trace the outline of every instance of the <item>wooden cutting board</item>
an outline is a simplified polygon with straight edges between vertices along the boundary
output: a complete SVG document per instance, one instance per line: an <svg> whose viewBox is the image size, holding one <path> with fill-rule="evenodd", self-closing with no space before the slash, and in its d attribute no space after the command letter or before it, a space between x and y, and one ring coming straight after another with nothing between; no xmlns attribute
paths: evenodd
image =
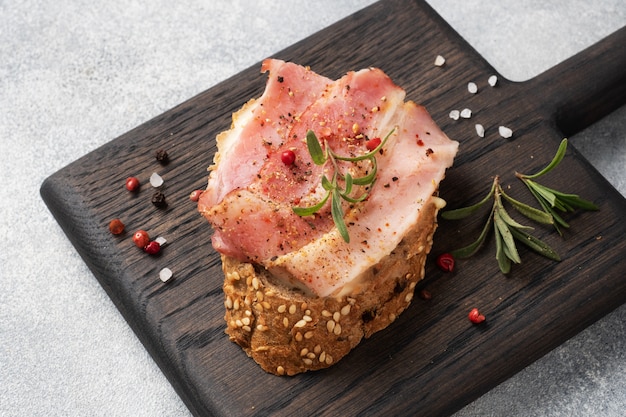
<svg viewBox="0 0 626 417"><path fill-rule="evenodd" d="M72 243L193 413L197 415L448 415L500 383L626 301L624 199L571 145L561 165L542 180L550 187L578 193L600 205L600 212L579 212L565 217L573 226L561 237L550 228L540 226L534 232L557 250L564 261L553 262L521 248L522 261L506 278L498 271L493 238L477 256L458 263L455 273L441 273L430 259L422 286L434 294L431 302L418 299L390 327L364 342L331 369L290 377L276 377L265 373L224 335L222 281L219 258L210 245L211 229L188 198L190 192L206 185L206 171L215 151L215 134L229 127L231 113L263 91L266 79L257 64L99 148L46 179L41 188L43 198ZM501 78L494 89L486 81L496 71L426 4L415 0L381 1L274 55L310 67L317 72L335 79L349 70L379 66L407 91L408 98L425 105L446 133L460 142L460 154L441 187L441 196L454 208L475 202L485 194L497 173L512 196L533 203L513 171L534 172L549 162L563 137L574 133L626 103L626 28L528 82L514 83ZM442 221L435 237L434 255L471 242L482 225L482 217L459 222ZM159 257L149 257L134 246L130 236L140 227L169 240ZM157 209L150 202L153 191L147 181L152 171L162 174L168 209ZM117 216L125 222L128 231L119 238L108 233L108 222ZM471 307L478 307L488 316L485 325L473 326L466 318ZM136 174L144 185L134 196L124 189L125 178ZM449 110L471 108L472 119L451 120ZM163 285L157 274L165 266L174 270L175 280ZM171 162L163 167L153 158L156 149L167 149ZM503 124L515 132L510 140L501 138L496 129ZM483 139L475 134L474 123L481 123L487 131ZM438 54L447 58L443 68L432 64ZM480 92L469 95L466 86L472 80Z"/></svg>

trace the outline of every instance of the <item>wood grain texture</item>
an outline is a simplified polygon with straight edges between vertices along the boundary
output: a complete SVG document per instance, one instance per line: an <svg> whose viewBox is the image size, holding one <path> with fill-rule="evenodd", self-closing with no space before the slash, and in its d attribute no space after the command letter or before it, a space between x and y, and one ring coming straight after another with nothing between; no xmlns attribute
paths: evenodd
<svg viewBox="0 0 626 417"><path fill-rule="evenodd" d="M219 258L210 245L211 230L187 197L192 190L206 186L206 171L215 151L215 135L230 126L230 115L250 98L262 94L266 78L256 65L189 100L103 146L49 177L41 187L42 197L73 244L194 415L448 415L517 372L626 301L624 273L626 200L571 146L560 167L544 179L546 184L565 191L574 191L600 205L600 213L580 212L566 217L573 226L561 237L549 228L537 227L536 234L556 249L564 260L557 264L520 248L523 262L506 278L498 272L492 241L474 258L459 263L456 272L444 275L429 261L424 286L435 296L431 301L418 300L385 331L379 332L332 368L291 378L267 375L224 335L222 281ZM548 163L563 135L573 134L626 102L626 28L526 83L513 83L501 78L497 88L487 86L487 76L497 73L425 3L407 0L379 2L275 55L279 58L294 61L334 79L348 70L378 66L407 91L408 98L425 105L445 132L461 143L459 156L440 189L450 208L478 201L497 173L512 195L531 204L530 197L514 177L514 171L533 172ZM469 242L483 224L479 217L461 222L442 221L435 237L434 255ZM130 235L140 227L169 241L159 257L149 257L134 246ZM162 211L151 204L150 173L158 172L164 177L168 208ZM487 315L487 323L479 327L472 326L465 316L474 305ZM126 223L127 232L119 238L110 234L106 225L116 216ZM130 194L123 188L126 176L137 175L144 184L138 194ZM450 120L448 111L468 107L474 112L470 120ZM158 148L166 148L172 160L161 167L153 156ZM158 280L159 269L168 266L176 276L168 285ZM515 130L512 139L501 139L496 130L502 124ZM471 80L478 84L480 93L470 96L465 86ZM487 129L485 139L476 136L473 124L480 123ZM446 56L446 66L437 68L432 63L436 55Z"/></svg>

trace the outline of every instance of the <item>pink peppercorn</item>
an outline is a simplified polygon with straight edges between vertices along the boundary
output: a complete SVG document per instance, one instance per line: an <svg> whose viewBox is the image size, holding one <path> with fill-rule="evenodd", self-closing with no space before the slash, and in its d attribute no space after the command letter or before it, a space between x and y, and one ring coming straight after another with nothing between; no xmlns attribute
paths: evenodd
<svg viewBox="0 0 626 417"><path fill-rule="evenodd" d="M140 185L138 178L134 177L128 177L125 184L128 191L129 191L133 192L138 190Z"/></svg>
<svg viewBox="0 0 626 417"><path fill-rule="evenodd" d="M110 221L109 225L109 229L112 234L117 235L123 233L125 226L121 221L121 220L117 218Z"/></svg>
<svg viewBox="0 0 626 417"><path fill-rule="evenodd" d="M139 231L135 232L132 238L136 246L143 249L144 248L150 243L150 239L148 234L146 231L142 230L137 230Z"/></svg>
<svg viewBox="0 0 626 417"><path fill-rule="evenodd" d="M376 149L380 144L381 143L381 139L379 138L375 138L368 140L365 144L367 150L372 151Z"/></svg>
<svg viewBox="0 0 626 417"><path fill-rule="evenodd" d="M475 324L479 324L485 321L485 317L482 313L481 315L479 311L477 308L474 308L469 312L468 317L471 322Z"/></svg>
<svg viewBox="0 0 626 417"><path fill-rule="evenodd" d="M195 190L191 192L189 197L191 201L196 202L198 201L203 191L204 190Z"/></svg>
<svg viewBox="0 0 626 417"><path fill-rule="evenodd" d="M286 150L281 153L281 161L286 165L291 165L295 162L296 156L293 150Z"/></svg>
<svg viewBox="0 0 626 417"><path fill-rule="evenodd" d="M144 247L145 252L151 255L155 255L159 253L160 251L161 245L156 241L151 241Z"/></svg>
<svg viewBox="0 0 626 417"><path fill-rule="evenodd" d="M447 253L442 253L444 254L439 255L436 260L437 265L442 271L447 272L452 272L454 269L455 262L454 258L451 254Z"/></svg>

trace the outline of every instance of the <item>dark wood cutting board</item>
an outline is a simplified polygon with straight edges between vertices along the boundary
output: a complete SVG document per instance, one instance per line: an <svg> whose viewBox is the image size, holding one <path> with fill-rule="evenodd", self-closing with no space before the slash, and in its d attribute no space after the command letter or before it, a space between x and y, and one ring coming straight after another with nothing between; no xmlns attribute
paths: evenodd
<svg viewBox="0 0 626 417"><path fill-rule="evenodd" d="M579 212L565 217L572 224L562 237L549 227L537 227L535 234L559 251L563 262L553 262L521 248L522 261L506 278L498 271L492 238L476 257L458 263L454 273L443 273L434 266L431 255L423 287L434 295L429 302L416 297L412 305L390 327L367 340L336 365L326 370L292 377L278 377L266 374L224 335L222 281L219 258L210 245L211 229L188 198L190 191L206 186L206 171L215 151L215 134L229 127L232 112L263 91L266 79L257 64L99 148L47 178L41 189L42 197L75 247L194 415L449 415L529 364L626 301L624 199L571 145L561 165L542 180L547 186L578 193L600 205L600 212ZM424 2L405 0L379 2L274 55L310 67L317 72L335 79L350 70L373 66L380 67L407 91L408 98L425 105L445 132L461 143L458 158L441 186L441 195L452 208L474 203L486 193L495 174L512 195L528 203L534 203L513 172L534 172L549 162L562 138L582 129L626 102L626 28L528 82L514 83L501 78L494 89L486 81L496 71ZM482 217L456 222L441 220L432 256L470 242L482 226ZM169 239L159 257L149 257L134 246L130 235L139 228ZM152 171L162 174L168 207L159 210L150 203L153 190L147 182ZM108 222L117 216L125 222L128 231L120 237L108 233ZM482 326L473 326L466 317L471 307L479 307L488 319ZM143 183L140 193L130 194L124 188L125 178L136 174ZM449 110L471 108L472 119L451 120ZM175 280L163 285L157 275L163 266L174 270ZM153 157L159 147L167 150L172 161L163 167ZM502 124L514 131L511 139L501 138L496 130ZM474 123L480 123L487 129L484 139L475 134ZM478 94L469 94L466 86L471 80L479 86ZM447 58L443 68L432 64L438 54Z"/></svg>

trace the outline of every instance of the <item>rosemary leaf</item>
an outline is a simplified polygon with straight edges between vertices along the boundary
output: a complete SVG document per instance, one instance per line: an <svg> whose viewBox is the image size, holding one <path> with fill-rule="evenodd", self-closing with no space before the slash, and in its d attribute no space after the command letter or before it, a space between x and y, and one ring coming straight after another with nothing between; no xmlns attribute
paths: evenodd
<svg viewBox="0 0 626 417"><path fill-rule="evenodd" d="M366 175L362 177L357 177L352 179L353 184L358 185L367 185L371 184L374 180L377 174L377 163L375 157L370 157L372 166L370 172Z"/></svg>
<svg viewBox="0 0 626 417"><path fill-rule="evenodd" d="M503 197L521 214L533 221L543 224L554 224L554 220L550 214L532 207L521 202L513 198L508 195L502 190L500 190Z"/></svg>
<svg viewBox="0 0 626 417"><path fill-rule="evenodd" d="M551 162L545 167L537 173L530 175L521 174L521 178L522 177L530 179L536 178L549 172L557 166L561 161L565 155L567 147L568 142L565 137L561 142L557 151Z"/></svg>
<svg viewBox="0 0 626 417"><path fill-rule="evenodd" d="M327 191L332 191L332 190L337 187L334 185L334 181L332 182L325 176L327 175L323 175L321 180L321 184L323 188Z"/></svg>
<svg viewBox="0 0 626 417"><path fill-rule="evenodd" d="M343 218L344 214L341 205L341 199L339 191L336 189L332 191L331 212L333 220L340 234L345 242L349 243L350 239L348 231Z"/></svg>
<svg viewBox="0 0 626 417"><path fill-rule="evenodd" d="M368 196L368 192L364 192L361 196L354 198L355 197L350 197L349 195L344 193L340 193L341 198L342 198L348 202L353 204L361 202L365 200Z"/></svg>
<svg viewBox="0 0 626 417"><path fill-rule="evenodd" d="M561 259L557 252L548 245L543 242L537 238L525 232L525 231L514 228L511 228L510 230L515 239L524 244L539 254L545 257L555 261L560 261Z"/></svg>
<svg viewBox="0 0 626 417"><path fill-rule="evenodd" d="M571 206L585 210L590 211L595 211L599 210L599 206L598 206L592 202L581 198L577 196L575 197L577 198L571 198L561 197L561 199L567 201L567 203Z"/></svg>
<svg viewBox="0 0 626 417"><path fill-rule="evenodd" d="M562 235L559 225L565 228L569 228L569 224L550 206L549 202L545 201L532 187L528 187L531 193L540 204L544 210L545 213L549 215L553 218L553 225L559 234Z"/></svg>
<svg viewBox="0 0 626 417"><path fill-rule="evenodd" d="M462 259L471 257L481 248L486 239L486 237L492 224L492 217L494 212L495 206L494 206L487 220L477 240L469 245L459 249L452 251L451 254L456 258Z"/></svg>
<svg viewBox="0 0 626 417"><path fill-rule="evenodd" d="M542 185L539 186L543 188L553 194L557 200L562 202L569 209L564 211L574 211L574 208L580 208L584 210L594 211L600 208L592 202L584 199L575 194L565 193L558 191Z"/></svg>
<svg viewBox="0 0 626 417"><path fill-rule="evenodd" d="M496 243L496 257L498 264L499 268L503 274L507 274L510 272L511 264L511 260L507 256L504 249L505 244L504 243L498 227L494 227L494 232Z"/></svg>
<svg viewBox="0 0 626 417"><path fill-rule="evenodd" d="M442 218L450 220L457 220L465 218L472 214L481 208L486 202L490 200L494 193L496 182L495 180L490 191L482 200L477 203L473 205L462 208L451 210L446 211L441 213Z"/></svg>
<svg viewBox="0 0 626 417"><path fill-rule="evenodd" d="M312 130L309 130L306 135L306 139L308 150L312 158L313 162L317 165L322 165L327 161L327 157L321 147L320 143L315 134Z"/></svg>
<svg viewBox="0 0 626 417"><path fill-rule="evenodd" d="M502 218L500 213L505 210L502 208L497 208L494 214L494 222L497 229L501 237L504 244L503 250L508 258L515 263L522 263L518 253L513 236L510 231L509 228Z"/></svg>
<svg viewBox="0 0 626 417"><path fill-rule="evenodd" d="M345 188L342 194L348 196L352 191L353 182L353 178L351 174L347 172L344 178L345 184Z"/></svg>
<svg viewBox="0 0 626 417"><path fill-rule="evenodd" d="M530 188L531 188L538 194L554 208L557 204L557 199L555 195L548 189L531 180L524 180L524 183Z"/></svg>
<svg viewBox="0 0 626 417"><path fill-rule="evenodd" d="M500 196L502 192L501 187L498 187L498 192L495 194L496 204L500 218L509 226L520 228L520 229L533 230L533 227L523 225L518 222L512 218L504 208Z"/></svg>
<svg viewBox="0 0 626 417"><path fill-rule="evenodd" d="M327 201L330 195L330 191L326 193L326 194L322 200L316 204L312 206L306 207L292 207L292 209L297 215L302 216L309 216L314 214L320 210L324 205Z"/></svg>
<svg viewBox="0 0 626 417"><path fill-rule="evenodd" d="M530 226L523 225L518 222L514 219L504 210L500 213L500 215L501 219L509 226L527 230L534 230L534 228Z"/></svg>

